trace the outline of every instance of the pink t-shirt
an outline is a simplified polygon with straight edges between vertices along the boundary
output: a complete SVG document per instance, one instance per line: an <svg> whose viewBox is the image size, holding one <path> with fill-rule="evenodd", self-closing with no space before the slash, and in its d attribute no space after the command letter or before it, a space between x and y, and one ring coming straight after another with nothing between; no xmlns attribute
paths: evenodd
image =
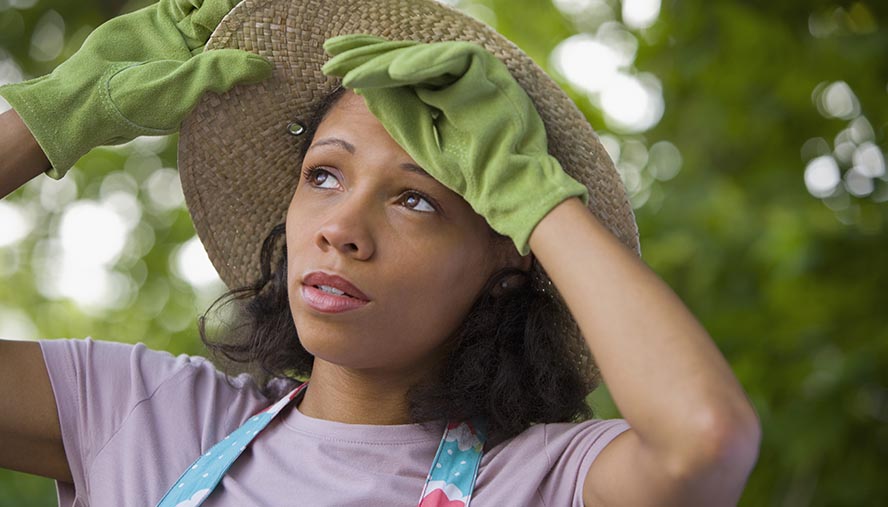
<svg viewBox="0 0 888 507"><path fill-rule="evenodd" d="M192 462L255 413L277 400L265 399L249 376L227 377L204 358L152 350L142 345L87 340L44 340L40 342L57 402L63 442L75 484L57 482L60 507L152 507ZM284 410L247 448L203 505L207 507L349 506L371 507L416 506L444 427L427 430L419 425L372 426L339 423L307 417L296 409ZM483 454L471 507L534 506L582 506L582 479L600 450L629 426L622 420L592 420L581 423L536 425Z"/></svg>

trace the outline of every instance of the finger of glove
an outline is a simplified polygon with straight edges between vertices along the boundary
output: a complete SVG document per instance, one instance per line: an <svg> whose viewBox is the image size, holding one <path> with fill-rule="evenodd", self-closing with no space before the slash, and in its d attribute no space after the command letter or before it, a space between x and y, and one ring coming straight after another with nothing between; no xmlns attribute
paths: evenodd
<svg viewBox="0 0 888 507"><path fill-rule="evenodd" d="M366 46L387 42L387 39L367 34L344 34L346 35L335 36L327 39L324 43L323 48L332 58L344 52Z"/></svg>
<svg viewBox="0 0 888 507"><path fill-rule="evenodd" d="M191 52L200 52L215 29L224 17L234 6L237 2L233 0L160 0L159 8L174 24L185 40Z"/></svg>
<svg viewBox="0 0 888 507"><path fill-rule="evenodd" d="M424 70L414 63L430 56L429 46L435 46L442 43L431 44L412 43L400 47L394 46L390 48L379 47L375 54L363 55L361 59L353 59L350 63L350 69L343 79L343 84L348 87L357 88L384 87L402 86L407 85L437 87L446 85L454 79L453 73L458 73L461 67L455 61L458 57L450 58L448 62L453 70L451 74L444 69L422 73L410 69L402 71L399 75L394 75L392 71L403 59L408 67ZM405 64L401 64L402 69L406 69ZM342 57L350 56L343 53ZM439 64L438 69L443 67Z"/></svg>
<svg viewBox="0 0 888 507"><path fill-rule="evenodd" d="M56 69L82 74L84 67L103 66L107 62L139 62L154 59L186 59L191 56L191 52L185 40L173 21L160 11L158 3L109 20L99 26L88 35L76 53Z"/></svg>
<svg viewBox="0 0 888 507"><path fill-rule="evenodd" d="M343 78L343 85L351 87L348 82L356 76L348 76L358 68L363 67L374 70L379 73L384 74L391 60L396 57L398 50L417 44L413 41L386 41L355 47L337 55L324 64L322 71L327 75L331 75Z"/></svg>
<svg viewBox="0 0 888 507"><path fill-rule="evenodd" d="M465 74L472 65L485 64L484 60L488 58L497 59L477 44L461 41L446 41L419 45L400 52L390 65L389 74L393 80L403 83L417 84L421 83L433 86L440 86L450 83Z"/></svg>
<svg viewBox="0 0 888 507"><path fill-rule="evenodd" d="M111 101L116 110L129 122L138 127L163 131L175 130L184 118L197 104L202 95L208 91L222 93L237 85L259 82L272 74L272 64L260 56L242 50L222 49L203 53L183 62L172 60L158 60L126 68L110 78L108 85Z"/></svg>
<svg viewBox="0 0 888 507"><path fill-rule="evenodd" d="M413 159L438 181L455 192L463 195L466 189L466 180L459 170L461 161L446 156L441 150L441 142L434 112L417 97L415 90L411 87L394 87L390 88L360 88L355 91L364 98L369 110L377 117L391 136Z"/></svg>

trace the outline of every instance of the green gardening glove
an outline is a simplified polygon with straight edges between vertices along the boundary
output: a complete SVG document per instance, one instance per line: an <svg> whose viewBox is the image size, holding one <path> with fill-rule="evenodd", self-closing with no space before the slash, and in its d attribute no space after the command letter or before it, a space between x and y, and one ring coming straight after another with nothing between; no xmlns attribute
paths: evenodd
<svg viewBox="0 0 888 507"><path fill-rule="evenodd" d="M226 49L203 52L203 47L214 29L235 4L235 0L161 0L155 4L107 21L92 32L77 52L48 75L24 82L0 87L0 93L19 114L45 153L53 168L46 173L57 180L83 155L96 146L123 143L141 135L172 134L206 91L223 92L238 84L257 82L271 75L272 64L260 56L242 50Z"/></svg>
<svg viewBox="0 0 888 507"><path fill-rule="evenodd" d="M378 118L395 141L438 181L460 195L498 232L511 238L521 255L529 254L528 240L534 228L550 210L569 197L578 196L588 205L588 189L564 172L558 161L548 154L546 133L543 122L529 97L500 60L477 44L466 42L421 43L410 41L389 41L374 36L354 34L328 39L323 47L332 57L323 67L324 74L343 77L343 85L363 96L371 112Z"/></svg>

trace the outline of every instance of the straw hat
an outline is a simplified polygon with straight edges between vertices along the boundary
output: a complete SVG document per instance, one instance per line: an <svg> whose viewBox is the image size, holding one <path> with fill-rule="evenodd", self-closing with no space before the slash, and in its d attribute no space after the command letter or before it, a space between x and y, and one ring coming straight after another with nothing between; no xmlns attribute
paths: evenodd
<svg viewBox="0 0 888 507"><path fill-rule="evenodd" d="M337 81L322 74L321 67L329 59L322 46L328 37L351 33L373 34L392 40L417 40L421 41L464 40L478 43L502 60L535 103L547 130L550 153L558 159L566 172L590 189L590 210L630 249L640 256L637 225L623 185L615 167L583 114L550 77L515 45L483 23L435 0L243 0L223 19L207 42L206 49L236 48L254 52L274 62L273 77L256 85L239 86L222 95L207 94L184 122L180 131L178 163L185 198L198 234L223 281L232 289L250 284L259 279L261 243L275 225L283 222L300 175L298 154L301 143L309 141L287 132L289 122L306 122L321 99L337 86ZM532 273L540 288L557 294L544 271L536 262Z"/></svg>

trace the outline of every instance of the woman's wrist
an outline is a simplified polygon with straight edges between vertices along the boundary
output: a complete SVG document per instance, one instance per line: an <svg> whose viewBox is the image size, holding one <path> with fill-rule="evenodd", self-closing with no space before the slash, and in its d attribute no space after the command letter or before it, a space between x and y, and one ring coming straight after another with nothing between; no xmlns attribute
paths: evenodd
<svg viewBox="0 0 888 507"><path fill-rule="evenodd" d="M43 151L30 131L15 110L11 109L0 115L0 198L4 197L12 192L36 176L50 168L50 163Z"/></svg>

